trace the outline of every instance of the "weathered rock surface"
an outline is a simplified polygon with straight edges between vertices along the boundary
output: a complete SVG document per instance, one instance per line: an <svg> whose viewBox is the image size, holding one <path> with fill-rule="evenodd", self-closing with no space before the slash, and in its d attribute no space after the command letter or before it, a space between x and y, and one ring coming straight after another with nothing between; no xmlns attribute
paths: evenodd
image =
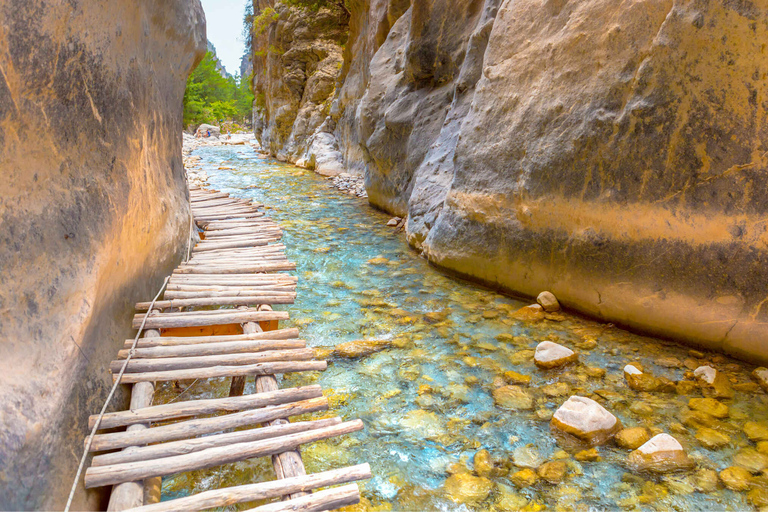
<svg viewBox="0 0 768 512"><path fill-rule="evenodd" d="M214 137L218 138L221 134L221 129L217 126L206 124L201 124L197 129L195 133L195 137Z"/></svg>
<svg viewBox="0 0 768 512"><path fill-rule="evenodd" d="M621 424L616 417L592 399L574 395L559 407L553 416L551 422L552 427L571 435L588 444L593 445L603 444L615 435L621 428Z"/></svg>
<svg viewBox="0 0 768 512"><path fill-rule="evenodd" d="M274 8L274 17L271 23L265 22L264 33L256 34L253 81L255 96L254 131L263 148L280 159L332 176L344 171L341 153L334 133L335 121L329 116L338 78L342 65L342 45L347 41L347 23L342 13L326 8L317 11L289 6L270 0L258 2L260 8Z"/></svg>
<svg viewBox="0 0 768 512"><path fill-rule="evenodd" d="M0 2L0 159L3 176L0 186L0 349L0 509L62 509L82 450L88 415L100 408L112 382L104 369L126 338L134 336L130 326L134 303L154 296L164 277L180 260L189 236L188 205L181 151L181 106L187 74L206 51L205 22L199 1L134 2L125 0L53 2L31 0ZM72 510L103 508L99 494L77 494Z"/></svg>
<svg viewBox="0 0 768 512"><path fill-rule="evenodd" d="M411 3L406 0L363 0L353 2L342 67L337 46L326 50L322 33L335 34L335 28L314 29L312 15L300 20L278 6L280 17L257 48L268 55L255 65L265 105L255 130L273 153L306 161L305 142L327 118L331 120L321 132L333 136L327 153L342 157L346 171L364 174L370 203L407 219L408 241L436 264L501 288L533 296L545 288L581 312L632 328L767 361L768 309L761 307L768 276L763 262L768 256L762 221L768 208L768 191L761 185L768 163L764 156L768 135L761 122L768 92L765 63L756 57L768 41L768 6L752 2L676 3L669 0L561 2L494 0L437 0ZM304 48L321 48L320 56L303 58ZM315 65L320 71L317 88L308 77ZM284 54L269 54L270 45Z"/></svg>
<svg viewBox="0 0 768 512"><path fill-rule="evenodd" d="M545 312L556 312L561 309L560 305L556 297L551 292L545 291L540 293L537 297L537 301L539 305L541 305Z"/></svg>
<svg viewBox="0 0 768 512"><path fill-rule="evenodd" d="M568 348L556 343L548 341L544 341L537 345L534 356L534 362L539 368L549 369L559 367L573 362L577 360L578 356L575 352Z"/></svg>
<svg viewBox="0 0 768 512"><path fill-rule="evenodd" d="M659 473L664 473L678 471L692 468L695 464L687 455L684 449L676 439L668 434L661 433L655 436L636 450L630 453L628 457L628 464L635 469L641 471L649 471Z"/></svg>

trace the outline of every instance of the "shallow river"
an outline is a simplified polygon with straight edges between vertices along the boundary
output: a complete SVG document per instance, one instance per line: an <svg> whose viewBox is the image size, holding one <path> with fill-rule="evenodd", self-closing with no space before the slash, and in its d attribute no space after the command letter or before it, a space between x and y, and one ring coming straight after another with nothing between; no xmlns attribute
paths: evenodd
<svg viewBox="0 0 768 512"><path fill-rule="evenodd" d="M671 343L641 336L566 313L536 322L515 319L513 312L528 304L444 275L408 248L403 234L385 226L389 216L329 187L329 182L313 172L258 158L248 146L198 148L211 187L265 203L268 213L284 227L288 258L298 263L298 301L282 308L291 311L292 320L281 327L297 326L311 346L329 350L341 343L363 339L388 340L389 348L355 360L328 355L329 369L321 374L285 377L283 387L317 383L325 389L335 415L365 421L365 432L306 446L302 452L309 473L365 462L371 463L375 478L364 484L364 500L359 510L583 510L596 509L753 510L747 491L735 492L724 488L714 473L745 459L755 474L768 465L768 457L741 431L745 421L768 421L767 396L750 381L751 366L711 353L701 354ZM576 460L573 448L564 452L550 433L549 420L555 409L573 393L595 398L619 418L625 427L643 426L674 435L697 462L696 470L682 474L658 476L632 474L623 465L629 451L613 445L598 447L599 461ZM638 362L652 373L678 382L700 364L709 364L728 374L736 390L734 399L722 401L730 408L726 419L689 414L688 399L702 396L698 389L681 390L688 394L635 392L627 387L621 369L629 362ZM272 479L271 463L264 458L163 479L164 500L217 487ZM531 410L515 412L496 406L491 391L504 384L508 370L532 377L525 391L534 401ZM562 371L538 371L532 361L533 348L542 340L553 340L575 349L581 362ZM523 468L556 459L567 462L567 472L556 485L542 480L527 488L516 487L509 477ZM487 449L495 466L470 489L445 488L446 479L452 474L477 473L472 458L480 450ZM228 378L193 385L181 398L227 396ZM706 449L695 436L706 425L728 436L725 448ZM165 385L156 402L173 400L179 392ZM758 503L765 493L757 489L750 498ZM220 164L236 170L218 170Z"/></svg>

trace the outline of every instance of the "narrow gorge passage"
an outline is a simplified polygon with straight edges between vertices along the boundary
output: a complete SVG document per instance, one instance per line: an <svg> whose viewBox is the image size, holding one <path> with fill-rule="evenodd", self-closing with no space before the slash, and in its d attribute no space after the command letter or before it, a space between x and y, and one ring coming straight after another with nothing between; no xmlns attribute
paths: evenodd
<svg viewBox="0 0 768 512"><path fill-rule="evenodd" d="M730 465L747 461L763 470L768 456L755 449L750 424L768 421L768 398L750 377L752 366L714 353L703 353L663 340L635 335L609 325L562 312L539 318L518 311L528 304L448 276L433 267L408 247L403 233L385 225L391 217L370 207L366 202L333 189L330 180L306 170L265 158L247 146L201 146L186 163L193 177L207 176L210 187L272 206L269 214L284 227L288 256L297 263L298 298L286 327L296 326L330 366L314 381L286 375L284 386L321 384L333 406L343 417L364 419L365 430L342 440L316 443L302 451L308 471L317 472L355 460L370 461L375 478L362 485L364 498L358 510L505 510L649 508L659 510L751 509L747 493L730 490L718 483L718 473ZM549 428L552 415L572 394L593 398L618 417L626 431L619 442L597 447L596 452L560 444ZM657 476L627 469L628 445L662 432L674 434L697 465L694 471ZM220 486L258 481L269 474L269 460L256 460L163 480L165 499ZM704 397L691 372L707 364L728 378L734 393L724 418ZM540 370L533 363L535 345L548 339L576 350L580 362L559 370ZM630 390L622 373L630 362L646 372L675 382L667 392ZM184 394L198 397L225 396L230 384L224 379L198 383ZM179 391L168 386L160 391L165 401L173 399Z"/></svg>

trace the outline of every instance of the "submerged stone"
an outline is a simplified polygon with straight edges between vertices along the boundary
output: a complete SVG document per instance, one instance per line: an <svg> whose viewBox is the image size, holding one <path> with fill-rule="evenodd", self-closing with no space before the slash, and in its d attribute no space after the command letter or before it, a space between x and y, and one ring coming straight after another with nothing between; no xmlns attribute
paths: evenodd
<svg viewBox="0 0 768 512"><path fill-rule="evenodd" d="M593 462L601 460L599 452L594 447L589 449L578 452L574 455L574 459L581 462Z"/></svg>
<svg viewBox="0 0 768 512"><path fill-rule="evenodd" d="M702 389L702 393L707 397L716 398L733 398L734 392L726 375L709 366L700 366L695 369L694 375Z"/></svg>
<svg viewBox="0 0 768 512"><path fill-rule="evenodd" d="M708 493L717 490L718 484L718 476L716 471L703 468L696 472L694 478L694 482L697 490L701 492Z"/></svg>
<svg viewBox="0 0 768 512"><path fill-rule="evenodd" d="M699 441L701 445L708 449L716 450L724 447L730 444L731 440L728 435L707 427L702 427L696 433L695 438Z"/></svg>
<svg viewBox="0 0 768 512"><path fill-rule="evenodd" d="M578 356L575 352L568 348L550 341L544 341L537 345L534 356L534 362L539 368L549 369L559 367L568 364L577 360Z"/></svg>
<svg viewBox="0 0 768 512"><path fill-rule="evenodd" d="M493 390L492 395L496 404L500 407L516 411L527 410L533 409L533 397L525 390L519 386L507 385Z"/></svg>
<svg viewBox="0 0 768 512"><path fill-rule="evenodd" d="M693 398L689 400L688 407L693 410L705 413L716 418L726 418L728 415L728 407L720 402L713 398Z"/></svg>
<svg viewBox="0 0 768 512"><path fill-rule="evenodd" d="M621 424L617 418L595 401L585 397L574 395L558 408L551 421L551 426L554 428L576 437L582 441L592 445L602 444L614 436L617 431L621 429Z"/></svg>
<svg viewBox="0 0 768 512"><path fill-rule="evenodd" d="M559 303L555 295L548 291L544 291L539 294L537 298L537 303L542 307L544 311L550 313L559 311L561 308Z"/></svg>
<svg viewBox="0 0 768 512"><path fill-rule="evenodd" d="M720 472L719 476L726 488L735 491L744 491L750 488L752 476L750 472L742 467L733 466L725 469Z"/></svg>
<svg viewBox="0 0 768 512"><path fill-rule="evenodd" d="M733 461L736 466L742 467L753 473L759 473L768 467L768 455L761 453L753 448L746 448L741 450L734 456Z"/></svg>
<svg viewBox="0 0 768 512"><path fill-rule="evenodd" d="M474 469L477 474L482 477L488 477L493 475L495 468L490 453L485 449L477 452L474 457L473 460Z"/></svg>
<svg viewBox="0 0 768 512"><path fill-rule="evenodd" d="M565 477L567 473L567 464L563 461L552 461L542 464L537 470L538 476L544 480L552 484L559 484Z"/></svg>
<svg viewBox="0 0 768 512"><path fill-rule="evenodd" d="M750 374L764 390L768 392L768 369L763 367L758 367Z"/></svg>
<svg viewBox="0 0 768 512"><path fill-rule="evenodd" d="M512 461L516 466L526 468L536 468L541 464L543 460L536 448L531 445L517 447L513 452L512 457Z"/></svg>
<svg viewBox="0 0 768 512"><path fill-rule="evenodd" d="M545 315L543 308L538 304L534 304L521 308L510 315L514 319L523 321L534 322L539 321L544 319Z"/></svg>
<svg viewBox="0 0 768 512"><path fill-rule="evenodd" d="M628 459L628 464L635 469L641 471L649 471L657 473L664 473L678 471L692 468L695 463L688 456L678 441L673 437L667 434L662 433L655 436L650 440L629 454Z"/></svg>
<svg viewBox="0 0 768 512"><path fill-rule="evenodd" d="M531 376L518 373L514 371L508 371L504 373L503 377L506 382L510 384L523 385L528 385L531 380Z"/></svg>
<svg viewBox="0 0 768 512"><path fill-rule="evenodd" d="M743 429L744 432L750 440L755 442L762 441L768 441L768 427L764 423L754 422L750 421L745 423Z"/></svg>
<svg viewBox="0 0 768 512"><path fill-rule="evenodd" d="M537 482L538 478L537 473L530 469L531 468L527 468L520 471L514 473L510 475L510 479L515 486L522 488L529 487L533 485Z"/></svg>
<svg viewBox="0 0 768 512"><path fill-rule="evenodd" d="M631 389L648 392L657 390L662 386L662 382L657 378L650 374L644 372L636 366L631 364L629 364L624 367L624 378Z"/></svg>
<svg viewBox="0 0 768 512"><path fill-rule="evenodd" d="M623 448L633 450L638 448L648 441L650 438L650 433L646 427L633 427L620 430L616 435L615 439L618 445Z"/></svg>
<svg viewBox="0 0 768 512"><path fill-rule="evenodd" d="M506 485L498 484L496 490L495 509L496 509L502 512L517 512L524 509L524 508L528 503L528 499L514 491L514 489Z"/></svg>
<svg viewBox="0 0 768 512"><path fill-rule="evenodd" d="M391 342L388 340L356 340L337 345L334 352L336 356L346 358L356 358L373 354L389 347Z"/></svg>
<svg viewBox="0 0 768 512"><path fill-rule="evenodd" d="M460 473L451 476L445 481L444 488L447 495L454 501L458 503L476 503L485 500L490 494L494 484L488 478L474 476L468 473Z"/></svg>

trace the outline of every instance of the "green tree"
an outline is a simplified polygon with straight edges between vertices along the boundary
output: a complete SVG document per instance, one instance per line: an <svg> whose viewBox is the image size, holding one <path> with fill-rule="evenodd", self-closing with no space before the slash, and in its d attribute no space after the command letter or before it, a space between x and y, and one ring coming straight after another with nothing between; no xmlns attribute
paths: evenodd
<svg viewBox="0 0 768 512"><path fill-rule="evenodd" d="M233 121L240 123L250 119L253 101L253 96L250 90L249 77L242 79L238 77L223 77L217 69L218 60L213 53L208 52L201 62L188 78L183 102L184 106L183 120L185 126L196 125L204 123L217 124L221 121Z"/></svg>

